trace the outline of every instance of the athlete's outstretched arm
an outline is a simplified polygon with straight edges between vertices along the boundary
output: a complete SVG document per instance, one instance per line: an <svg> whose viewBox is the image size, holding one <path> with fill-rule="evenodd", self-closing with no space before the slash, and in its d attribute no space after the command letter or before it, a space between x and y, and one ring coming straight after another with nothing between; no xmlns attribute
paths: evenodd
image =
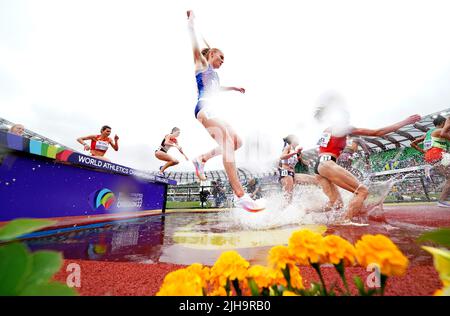
<svg viewBox="0 0 450 316"><path fill-rule="evenodd" d="M241 93L245 93L245 89L244 88L234 87L222 87L224 86L220 87L221 91L236 91Z"/></svg>
<svg viewBox="0 0 450 316"><path fill-rule="evenodd" d="M177 146L177 148L182 155L183 155L188 162L189 159L185 154L180 146Z"/></svg>
<svg viewBox="0 0 450 316"><path fill-rule="evenodd" d="M96 135L91 135L89 136L81 137L77 139L77 143L78 142L84 146L84 150L88 151L90 148L90 146L83 141L90 140L91 140L95 139Z"/></svg>
<svg viewBox="0 0 450 316"><path fill-rule="evenodd" d="M292 146L288 145L290 146L286 146L283 150L281 157L280 155L280 160L288 159L293 155L289 155L290 147Z"/></svg>
<svg viewBox="0 0 450 316"><path fill-rule="evenodd" d="M189 160L187 156L184 153L182 149L178 144L178 143L171 140L172 136L172 134L170 134L165 137L165 145L172 147L174 147L178 149L180 153L184 156L186 160Z"/></svg>
<svg viewBox="0 0 450 316"><path fill-rule="evenodd" d="M411 142L411 147L423 153L425 153L425 151L417 145L421 143L425 140L425 135L420 137L419 137L415 139L415 140Z"/></svg>
<svg viewBox="0 0 450 316"><path fill-rule="evenodd" d="M404 126L415 123L421 120L421 116L419 115L413 115L397 123L382 128L376 129L353 128L351 132L351 135L360 136L372 136L377 137L386 135L399 129Z"/></svg>
<svg viewBox="0 0 450 316"><path fill-rule="evenodd" d="M191 39L192 46L193 50L194 60L196 66L196 70L203 68L207 66L207 62L206 60L201 53L200 48L198 41L197 36L194 25L194 14L192 10L188 11L187 10L188 22L188 28Z"/></svg>

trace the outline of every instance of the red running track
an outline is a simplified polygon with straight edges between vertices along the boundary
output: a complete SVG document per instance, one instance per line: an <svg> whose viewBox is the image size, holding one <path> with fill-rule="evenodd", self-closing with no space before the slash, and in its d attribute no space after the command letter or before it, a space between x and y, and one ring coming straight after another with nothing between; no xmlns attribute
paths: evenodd
<svg viewBox="0 0 450 316"><path fill-rule="evenodd" d="M78 263L81 268L81 286L78 290L79 294L85 296L151 296L157 293L164 278L167 273L184 267L177 265L160 263L158 264L151 264L104 262L72 260L65 260L64 268L54 277L57 281L65 282L69 274L66 270L66 266L70 263ZM433 266L411 266L404 277L394 277L388 280L385 295L408 296L419 296L432 295L437 289L442 287L438 275ZM305 286L308 287L311 281L318 282L319 280L315 271L309 267L301 267L301 274L303 278ZM326 284L329 285L336 281L342 289L343 285L334 269L334 268L322 268ZM351 282L353 276L358 275L364 280L370 275L362 268L358 267L346 268L347 280ZM357 294L356 288L350 283L351 292Z"/></svg>
<svg viewBox="0 0 450 316"><path fill-rule="evenodd" d="M56 280L64 282L69 274L66 270L66 266L70 263L78 263L81 268L81 286L78 290L80 295L109 296L146 295L150 296L156 294L164 278L167 273L183 267L184 266L163 263L149 264L126 262L109 262L74 260L65 260L64 266L55 277ZM389 278L385 295L416 296L431 295L442 286L437 273L431 264L431 260L427 260L428 263L423 265L415 264L409 267L405 276ZM399 222L416 225L432 227L450 227L450 209L444 209L429 205L402 205L400 206L385 206L386 218L389 223ZM314 270L309 267L302 267L301 272L305 285L308 286L310 282L317 282L318 278ZM325 281L328 285L335 281L342 287L339 277L333 268L323 268ZM359 267L347 268L348 280L352 280L353 275L359 275L364 281L370 274L363 269ZM355 287L351 284L351 292L356 293Z"/></svg>
<svg viewBox="0 0 450 316"><path fill-rule="evenodd" d="M450 208L444 208L438 207L434 205L415 205L413 206L405 204L407 205L397 205L393 206L385 205L384 209L386 212L386 217L388 221L404 222L417 225L433 227L450 227Z"/></svg>

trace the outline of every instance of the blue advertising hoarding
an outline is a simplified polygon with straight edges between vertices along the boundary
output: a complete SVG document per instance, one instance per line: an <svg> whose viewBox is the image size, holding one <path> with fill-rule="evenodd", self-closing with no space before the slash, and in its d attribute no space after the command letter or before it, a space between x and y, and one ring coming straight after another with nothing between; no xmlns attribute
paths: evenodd
<svg viewBox="0 0 450 316"><path fill-rule="evenodd" d="M133 169L90 157L62 148L57 148L49 145L6 133L0 133L0 223L17 218L53 218L57 219L74 217L83 219L98 218L100 214L104 220L125 214L139 216L144 212L165 209L167 183L174 184L173 180L159 179Z"/></svg>

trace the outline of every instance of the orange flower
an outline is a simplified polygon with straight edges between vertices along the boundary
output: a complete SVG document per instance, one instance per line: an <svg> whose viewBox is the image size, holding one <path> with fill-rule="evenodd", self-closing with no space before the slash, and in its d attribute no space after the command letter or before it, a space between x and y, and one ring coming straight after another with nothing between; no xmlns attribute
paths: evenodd
<svg viewBox="0 0 450 316"><path fill-rule="evenodd" d="M213 266L210 271L210 279L215 287L225 287L228 278L231 282L236 279L239 281L244 281L247 275L247 270L250 264L244 259L235 251L228 251L221 254L221 255Z"/></svg>
<svg viewBox="0 0 450 316"><path fill-rule="evenodd" d="M207 289L207 285L209 280L210 274L210 269L207 267L202 266L204 265L197 263L195 263L186 268L187 271L191 273L196 274L202 279L202 286Z"/></svg>
<svg viewBox="0 0 450 316"><path fill-rule="evenodd" d="M293 266L295 265L295 261L288 247L284 246L274 246L269 252L268 260L270 265L275 269L279 270L280 269L285 269L287 265L288 266Z"/></svg>
<svg viewBox="0 0 450 316"><path fill-rule="evenodd" d="M219 287L217 288L207 295L210 296L227 296L227 295L226 291L224 287Z"/></svg>
<svg viewBox="0 0 450 316"><path fill-rule="evenodd" d="M353 245L346 240L338 236L334 235L329 235L323 238L324 249L326 253L323 259L322 263L330 263L335 265L339 264L342 259L346 265L354 265L355 261L356 251Z"/></svg>
<svg viewBox="0 0 450 316"><path fill-rule="evenodd" d="M435 291L433 295L434 296L443 296L443 290L441 289L439 289Z"/></svg>
<svg viewBox="0 0 450 316"><path fill-rule="evenodd" d="M321 257L325 255L325 251L323 242L323 238L320 234L307 230L301 230L293 233L289 240L289 249L293 256L299 264L306 265L310 263L317 263L321 261Z"/></svg>
<svg viewBox="0 0 450 316"><path fill-rule="evenodd" d="M300 270L298 267L294 266L290 268L290 274L291 284L293 288L298 289L304 289L303 282L300 272Z"/></svg>
<svg viewBox="0 0 450 316"><path fill-rule="evenodd" d="M274 285L277 285L284 282L284 278L281 270L277 270L258 265L253 265L248 271L248 278L252 278L255 282L258 285L259 289L265 288L269 288Z"/></svg>
<svg viewBox="0 0 450 316"><path fill-rule="evenodd" d="M383 275L388 276L399 276L404 274L408 265L408 260L390 239L382 235L365 235L355 244L356 252L356 256L358 261L362 266L366 267L371 264L375 264L379 266Z"/></svg>
<svg viewBox="0 0 450 316"><path fill-rule="evenodd" d="M203 291L202 284L203 282L200 276L185 269L181 269L167 274L159 291L156 295L159 296L203 296Z"/></svg>

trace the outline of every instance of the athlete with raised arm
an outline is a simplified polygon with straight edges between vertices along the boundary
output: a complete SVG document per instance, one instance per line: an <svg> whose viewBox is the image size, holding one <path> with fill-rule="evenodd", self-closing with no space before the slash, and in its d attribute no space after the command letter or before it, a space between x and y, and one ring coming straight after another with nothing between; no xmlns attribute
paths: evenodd
<svg viewBox="0 0 450 316"><path fill-rule="evenodd" d="M397 123L382 128L376 129L359 128L348 126L333 126L326 129L319 141L319 156L315 168L315 173L319 175L318 179L326 195L330 198L330 202L339 206L342 204L342 199L337 189L339 187L354 194L348 206L348 210L345 216L346 220L350 220L357 215L363 213L363 204L368 195L368 188L358 181L356 177L347 170L337 164L337 160L346 146L347 142L347 137L358 136L381 137L397 130L404 126L415 123L422 118L418 115L413 115ZM315 116L320 122L327 107L320 106L316 111Z"/></svg>
<svg viewBox="0 0 450 316"><path fill-rule="evenodd" d="M252 200L250 196L246 194L239 180L235 163L235 151L242 146L242 141L229 124L214 115L210 110L210 105L213 101L213 97L220 91L236 91L241 93L245 93L245 89L236 87L224 87L220 85L219 77L216 70L221 67L224 62L224 55L222 51L216 48L210 48L200 49L194 25L194 15L192 11L187 11L189 31L191 36L195 67L195 74L198 91L198 100L194 111L195 117L205 128L213 139L218 143L218 147L194 159L193 162L196 172L197 177L201 180L206 180L204 169L205 163L210 159L221 154L223 158L223 165L232 189L237 199L235 205L250 212L256 212L265 209L256 201Z"/></svg>

